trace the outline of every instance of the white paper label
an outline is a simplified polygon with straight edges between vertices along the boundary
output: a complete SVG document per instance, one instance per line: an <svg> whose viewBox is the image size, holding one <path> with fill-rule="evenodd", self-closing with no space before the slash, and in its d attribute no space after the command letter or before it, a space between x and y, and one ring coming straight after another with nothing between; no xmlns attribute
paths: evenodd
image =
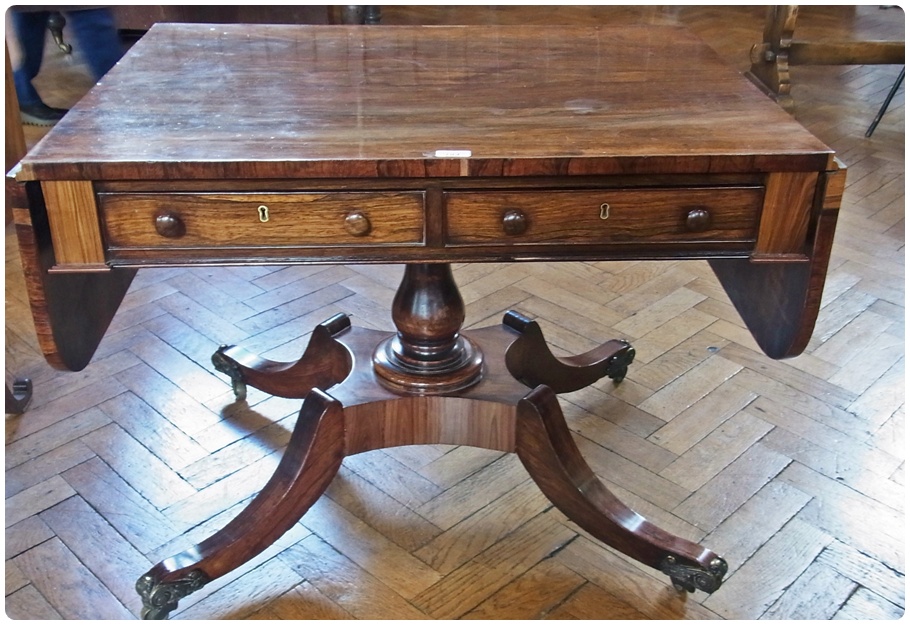
<svg viewBox="0 0 910 625"><path fill-rule="evenodd" d="M435 150L434 156L438 158L469 158L472 154L471 150Z"/></svg>

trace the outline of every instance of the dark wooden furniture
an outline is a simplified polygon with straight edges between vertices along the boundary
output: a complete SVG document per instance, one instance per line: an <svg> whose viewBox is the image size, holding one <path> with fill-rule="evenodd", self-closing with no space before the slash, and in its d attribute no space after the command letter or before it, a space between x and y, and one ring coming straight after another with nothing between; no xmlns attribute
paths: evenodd
<svg viewBox="0 0 910 625"><path fill-rule="evenodd" d="M902 41L861 41L813 42L794 40L794 34L799 11L797 5L769 6L762 42L753 46L750 54L752 65L747 75L762 89L788 111L793 111L794 107L791 91L790 67L800 65L825 65L904 64L906 44Z"/></svg>
<svg viewBox="0 0 910 625"><path fill-rule="evenodd" d="M315 5L311 4L291 5L235 5L231 4L211 5L117 5L111 7L119 29L131 33L144 33L156 23L207 23L284 24L378 24L381 17L380 7L373 5Z"/></svg>
<svg viewBox="0 0 910 625"><path fill-rule="evenodd" d="M6 81L5 94L5 168L8 172L24 155L26 151L25 140L21 124L21 119L13 81L13 75L9 57L9 47L5 45L5 77ZM5 380L5 414L20 414L24 412L31 399L32 393L32 381L27 378L14 378ZM7 196L5 212L5 223L9 224L12 220L12 213L11 204ZM11 372L7 371L7 377Z"/></svg>
<svg viewBox="0 0 910 625"><path fill-rule="evenodd" d="M343 314L319 325L298 362L266 361L234 345L220 348L212 361L232 379L239 398L249 384L273 394L305 400L291 442L274 476L246 510L212 538L153 567L137 584L148 617L166 616L184 595L252 558L294 524L323 492L347 455L389 446L432 443L462 444L515 452L544 493L573 521L614 548L669 575L677 587L710 592L719 587L727 565L707 548L666 533L623 505L591 471L574 444L554 394L578 389L604 376L621 381L635 354L630 344L617 339L578 357L555 358L534 321L510 310L500 326L462 332L465 312L449 263L528 260L707 259L764 351L774 359L796 355L805 347L817 315L845 174L830 151L695 37L673 27L339 27L158 25L21 163L15 216L41 345L51 363L71 370L86 366L135 271L143 266L270 263L407 263L392 309L396 334L355 328Z"/></svg>

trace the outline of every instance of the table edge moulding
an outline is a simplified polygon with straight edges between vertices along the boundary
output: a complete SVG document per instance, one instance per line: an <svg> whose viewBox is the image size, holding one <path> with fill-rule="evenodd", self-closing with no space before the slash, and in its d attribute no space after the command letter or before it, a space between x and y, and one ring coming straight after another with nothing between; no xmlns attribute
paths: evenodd
<svg viewBox="0 0 910 625"><path fill-rule="evenodd" d="M303 355L294 362L273 362L235 346L221 346L212 357L213 367L229 377L239 402L249 386L303 403L290 443L272 479L233 521L200 544L157 564L137 581L145 618L167 618L181 598L252 559L297 522L326 489L346 456L384 447L444 443L514 452L545 495L571 520L609 546L668 575L679 590L713 592L721 585L727 563L710 549L663 531L624 505L590 469L576 446L555 396L609 378L618 385L634 361L634 347L618 337L575 357L553 355L537 322L511 310L497 326L464 331L465 308L450 267L457 262L659 260L707 260L762 350L771 358L795 357L806 347L818 313L846 172L831 151L696 38L680 27L398 27L157 24L22 161L6 179L39 343L50 365L69 371L87 367L136 272L144 267L308 263L403 263L406 269L390 310L396 333L356 328L344 314L318 324Z"/></svg>

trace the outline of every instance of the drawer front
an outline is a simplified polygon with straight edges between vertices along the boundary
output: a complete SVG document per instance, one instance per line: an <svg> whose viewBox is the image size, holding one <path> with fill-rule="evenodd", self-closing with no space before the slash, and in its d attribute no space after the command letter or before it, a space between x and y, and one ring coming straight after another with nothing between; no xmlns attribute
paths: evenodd
<svg viewBox="0 0 910 625"><path fill-rule="evenodd" d="M98 200L108 249L143 248L199 248L320 247L395 244L422 244L424 240L424 192L346 192L265 194L261 193L99 193Z"/></svg>
<svg viewBox="0 0 910 625"><path fill-rule="evenodd" d="M446 241L448 245L660 244L699 242L751 242L755 240L763 196L763 187L752 187L522 191L487 193L481 192L451 192L446 194Z"/></svg>

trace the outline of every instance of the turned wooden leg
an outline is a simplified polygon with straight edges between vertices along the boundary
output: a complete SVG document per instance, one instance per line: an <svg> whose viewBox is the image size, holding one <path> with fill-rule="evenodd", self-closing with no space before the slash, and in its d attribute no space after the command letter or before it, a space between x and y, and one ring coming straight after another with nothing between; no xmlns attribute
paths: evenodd
<svg viewBox="0 0 910 625"><path fill-rule="evenodd" d="M392 304L392 318L398 333L379 344L373 356L374 369L379 381L386 387L399 392L415 394L437 394L453 392L467 388L477 383L481 378L483 356L479 348L460 333L465 316L464 304L448 264L412 264L406 266L404 276Z"/></svg>
<svg viewBox="0 0 910 625"><path fill-rule="evenodd" d="M674 536L654 525L622 503L594 474L582 457L569 431L555 395L550 388L539 386L518 403L516 421L516 453L543 493L569 518L601 541L629 556L669 575L677 588L693 592L696 588L711 593L718 588L727 569L726 562L713 552L687 540Z"/></svg>
<svg viewBox="0 0 910 625"><path fill-rule="evenodd" d="M239 401L245 399L247 385L257 388L269 394L289 398L305 398L314 387L325 390L342 381L351 371L352 364L350 352L333 338L351 327L350 319L345 315L339 314L316 326L304 354L298 361L288 363L271 361L257 356L238 346L221 346L211 358L216 369L230 376L235 395Z"/></svg>
<svg viewBox="0 0 910 625"><path fill-rule="evenodd" d="M543 384L557 393L571 392L588 386L603 377L609 376L616 383L621 382L635 356L635 351L627 341L612 340L584 354L560 359L553 355L546 343L539 324L511 310L504 315L503 324L521 334L507 349L505 356L507 368L515 378L530 388Z"/></svg>
<svg viewBox="0 0 910 625"><path fill-rule="evenodd" d="M287 449L275 473L257 497L233 520L219 532L192 548L158 564L137 581L136 587L143 600L142 618L147 619L166 618L182 598L255 557L293 526L322 494L339 470L344 454L344 414L340 403L315 388L306 398Z"/></svg>

